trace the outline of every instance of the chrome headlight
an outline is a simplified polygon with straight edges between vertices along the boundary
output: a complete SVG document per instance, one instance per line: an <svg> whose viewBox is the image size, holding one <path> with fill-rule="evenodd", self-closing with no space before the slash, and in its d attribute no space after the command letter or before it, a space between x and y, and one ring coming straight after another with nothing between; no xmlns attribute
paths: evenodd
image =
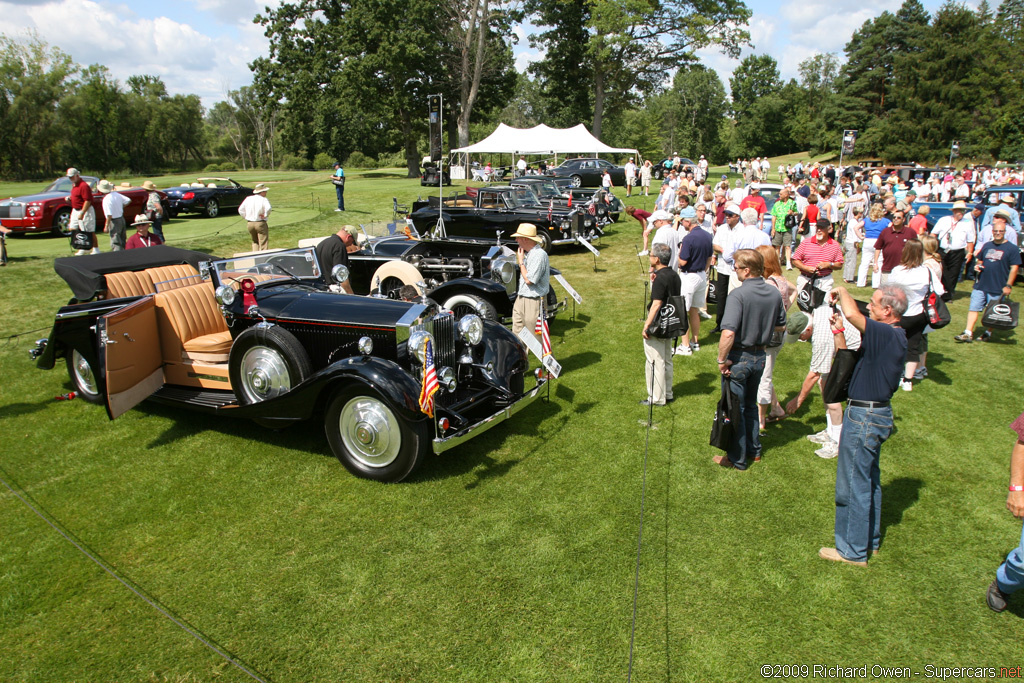
<svg viewBox="0 0 1024 683"><path fill-rule="evenodd" d="M455 392L457 384L455 374L452 368L448 367L444 367L439 370L438 377L439 383L450 393Z"/></svg>
<svg viewBox="0 0 1024 683"><path fill-rule="evenodd" d="M350 276L349 269L343 264L337 264L332 269L331 276L336 283L340 284L348 280Z"/></svg>
<svg viewBox="0 0 1024 683"><path fill-rule="evenodd" d="M458 321L458 331L466 343L475 346L481 342L483 334L483 324L482 320L478 315L472 314L467 314Z"/></svg>
<svg viewBox="0 0 1024 683"><path fill-rule="evenodd" d="M507 284L513 281L516 273L516 267L512 258L501 258L495 260L492 264L492 274L496 280L500 280L502 283Z"/></svg>
<svg viewBox="0 0 1024 683"><path fill-rule="evenodd" d="M410 336L408 342L408 346L411 354L421 363L425 363L425 357L428 340L433 346L433 340L430 334L422 330L415 330Z"/></svg>
<svg viewBox="0 0 1024 683"><path fill-rule="evenodd" d="M215 291L215 297L219 304L226 306L230 306L234 301L236 297L236 290L230 286L222 285Z"/></svg>
<svg viewBox="0 0 1024 683"><path fill-rule="evenodd" d="M371 338L364 336L359 339L357 343L358 349L362 355L367 356L371 355L373 348L373 342Z"/></svg>
<svg viewBox="0 0 1024 683"><path fill-rule="evenodd" d="M561 228L564 229L569 229L571 226L571 222L568 220L563 220L561 223Z"/></svg>

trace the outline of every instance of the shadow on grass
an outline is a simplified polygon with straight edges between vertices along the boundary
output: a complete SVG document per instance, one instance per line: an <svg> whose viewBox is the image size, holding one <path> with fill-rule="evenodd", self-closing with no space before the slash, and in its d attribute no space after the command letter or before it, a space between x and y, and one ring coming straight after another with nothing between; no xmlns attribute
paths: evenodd
<svg viewBox="0 0 1024 683"><path fill-rule="evenodd" d="M587 412L597 404L597 401L586 402L575 404L574 401L576 392L570 388L562 384L558 384L554 395L561 400L574 405L574 412L577 414L582 414Z"/></svg>
<svg viewBox="0 0 1024 683"><path fill-rule="evenodd" d="M882 485L882 499L883 503L880 524L880 541L884 542L889 527L895 526L901 523L904 512L915 504L919 499L919 493L924 481L916 478L901 477Z"/></svg>
<svg viewBox="0 0 1024 683"><path fill-rule="evenodd" d="M721 382L719 373L703 372L684 382L674 384L672 389L673 395L676 399L684 399L690 396L697 395L705 395L710 393L719 391Z"/></svg>
<svg viewBox="0 0 1024 683"><path fill-rule="evenodd" d="M9 418L33 413L43 409L53 399L49 399L35 403L16 403L0 406L0 418Z"/></svg>
<svg viewBox="0 0 1024 683"><path fill-rule="evenodd" d="M150 593L126 573L104 557L54 515L37 500L0 465L0 474L7 485L3 489L9 489L38 516L44 520L47 524L96 564L103 568L108 575L151 606L207 647L226 659L230 657L237 666L242 665L250 671L259 673L265 681L272 680L269 676L239 656L231 649L218 641Z"/></svg>
<svg viewBox="0 0 1024 683"><path fill-rule="evenodd" d="M957 363L956 359L944 356L941 352L929 351L927 357L928 380L940 385L948 386L952 384L952 380L944 371L944 365L951 363Z"/></svg>
<svg viewBox="0 0 1024 683"><path fill-rule="evenodd" d="M584 368L601 360L602 354L592 351L585 351L570 356L561 361L562 371L564 373Z"/></svg>

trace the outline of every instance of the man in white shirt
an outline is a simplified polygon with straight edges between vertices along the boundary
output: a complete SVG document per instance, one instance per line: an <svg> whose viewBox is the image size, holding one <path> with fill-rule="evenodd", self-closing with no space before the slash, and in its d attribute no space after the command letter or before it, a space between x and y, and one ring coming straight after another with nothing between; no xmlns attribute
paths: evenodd
<svg viewBox="0 0 1024 683"><path fill-rule="evenodd" d="M110 237L112 251L124 250L126 242L126 223L124 217L124 207L130 204L131 200L123 195L115 191L112 183L104 179L97 184L97 190L104 195L102 202L102 208L105 218L104 231L108 233Z"/></svg>
<svg viewBox="0 0 1024 683"><path fill-rule="evenodd" d="M732 262L724 260L724 252L730 248L740 222L740 210L738 204L730 204L725 207L726 222L718 228L713 239L713 249L716 255L716 269L717 273L716 292L716 325L711 333L721 333L721 323L725 311L729 288L730 278L734 273Z"/></svg>
<svg viewBox="0 0 1024 683"><path fill-rule="evenodd" d="M266 197L269 188L264 184L257 184L254 190L254 194L246 198L239 207L238 212L247 222L247 226L252 242L252 251L263 251L269 248L267 219L272 211L271 206Z"/></svg>
<svg viewBox="0 0 1024 683"><path fill-rule="evenodd" d="M673 256L669 265L678 274L678 257L679 245L684 234L679 231L671 213L663 210L654 212L647 221L655 230L651 244L664 244L670 247Z"/></svg>
<svg viewBox="0 0 1024 683"><path fill-rule="evenodd" d="M517 162L517 176L521 177L525 175L527 168L527 163L522 155Z"/></svg>
<svg viewBox="0 0 1024 683"><path fill-rule="evenodd" d="M942 259L943 265L942 284L946 292L941 296L945 302L951 300L954 290L963 270L965 262L972 258L976 239L976 230L973 220L966 215L966 204L962 201L956 201L951 209L952 215L939 218L932 231L944 251Z"/></svg>
<svg viewBox="0 0 1024 683"><path fill-rule="evenodd" d="M626 165L624 166L626 190L626 196L630 198L632 189L635 183L637 167L634 163L633 158L630 158Z"/></svg>
<svg viewBox="0 0 1024 683"><path fill-rule="evenodd" d="M730 201L738 206L747 195L747 192L744 188L742 179L737 179L735 182L735 188L730 191L729 197Z"/></svg>

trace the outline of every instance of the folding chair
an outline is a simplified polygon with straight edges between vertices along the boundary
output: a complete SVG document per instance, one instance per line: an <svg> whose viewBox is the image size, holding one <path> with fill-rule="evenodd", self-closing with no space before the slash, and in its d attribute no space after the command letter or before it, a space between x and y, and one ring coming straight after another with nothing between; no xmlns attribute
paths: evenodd
<svg viewBox="0 0 1024 683"><path fill-rule="evenodd" d="M402 205L398 204L396 197L393 197L393 220L396 222L399 217L404 217L409 213L409 209L408 205Z"/></svg>

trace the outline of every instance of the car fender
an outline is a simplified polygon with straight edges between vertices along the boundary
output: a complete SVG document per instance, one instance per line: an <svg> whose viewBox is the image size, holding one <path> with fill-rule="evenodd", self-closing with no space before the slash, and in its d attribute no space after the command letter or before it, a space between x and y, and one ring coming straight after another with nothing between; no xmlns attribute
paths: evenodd
<svg viewBox="0 0 1024 683"><path fill-rule="evenodd" d="M400 417L413 422L426 419L426 415L419 410L418 403L420 384L407 370L393 361L376 357L353 356L335 362L315 373L288 393L273 399L235 408L239 417L291 420L310 418L317 410L322 410L330 398L336 391L362 387L371 388L389 401Z"/></svg>
<svg viewBox="0 0 1024 683"><path fill-rule="evenodd" d="M469 294L483 298L494 306L499 315L506 316L511 315L512 303L505 286L494 281L481 278L457 278L441 284L429 293L429 297L441 303L458 294Z"/></svg>

